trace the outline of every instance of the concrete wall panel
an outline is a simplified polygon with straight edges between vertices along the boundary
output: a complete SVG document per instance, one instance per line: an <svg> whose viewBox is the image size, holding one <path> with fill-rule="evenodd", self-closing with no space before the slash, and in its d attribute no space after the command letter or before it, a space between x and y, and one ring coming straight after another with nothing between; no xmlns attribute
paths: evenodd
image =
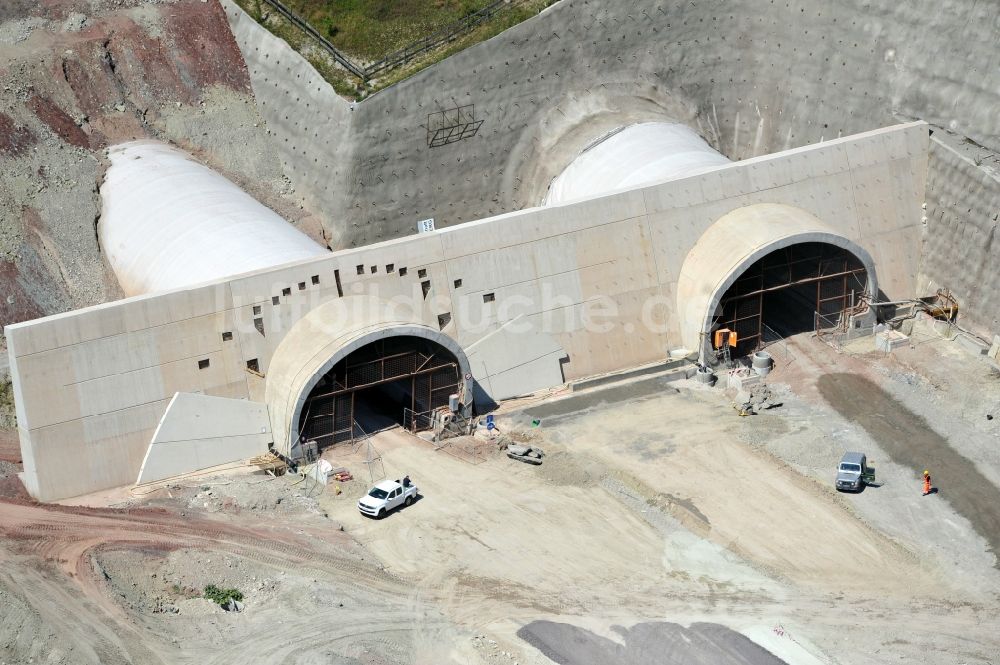
<svg viewBox="0 0 1000 665"><path fill-rule="evenodd" d="M266 405L239 399L230 399L187 393L177 393L169 403L150 442L141 464L136 484L153 482L188 473L250 458L265 452L272 439Z"/></svg>
<svg viewBox="0 0 1000 665"><path fill-rule="evenodd" d="M222 283L137 298L7 327L26 470L33 469L32 490L41 499L58 498L135 479L141 454L167 403L176 391L273 402L274 390L283 395L284 406L271 412L272 430L286 437L303 384L300 374L317 371L344 347L369 334L387 334L394 324L408 325L428 336L441 336L459 349L483 345L473 376L486 394L494 384L503 396L665 358L668 350L693 344L704 321L706 301L682 284L686 257L721 217L752 204L790 205L834 237L852 242L875 257L883 290L892 298L916 295L917 246L898 240L919 225L926 125L913 123L720 167L716 171L554 207L530 209L232 278ZM116 468L73 483L53 467L58 457L70 464L94 450ZM729 240L722 236L703 258L711 288L735 265L716 257ZM507 338L518 316L532 324L532 342L504 342L510 349L487 353L489 346ZM388 307L378 321L337 309L370 297ZM745 230L763 246L782 235L771 219L759 219ZM50 434L55 427L76 440L65 442ZM255 361L264 378L251 373L246 364ZM290 370L295 354L312 353ZM87 431L100 421L100 434Z"/></svg>
<svg viewBox="0 0 1000 665"><path fill-rule="evenodd" d="M654 307L663 302L662 291L658 286L648 289L618 294L602 301L588 301L574 306L567 312L552 313L546 320L540 316L534 318L552 326L553 336L564 348L568 359L563 366L565 378L571 380L665 359L673 340L667 332L649 328L642 321L647 308L655 315ZM573 322L574 329L564 324L567 320Z"/></svg>
<svg viewBox="0 0 1000 665"><path fill-rule="evenodd" d="M523 395L564 382L560 361L566 356L566 352L553 336L540 330L530 317L518 317L466 347L466 353L480 389L475 396L477 401L487 404L494 400L500 400Z"/></svg>
<svg viewBox="0 0 1000 665"><path fill-rule="evenodd" d="M93 417L69 421L30 431L31 463L25 458L24 484L29 493L44 500L75 496L107 488L130 484L135 481L135 472L141 463L145 448L168 402L164 400Z"/></svg>

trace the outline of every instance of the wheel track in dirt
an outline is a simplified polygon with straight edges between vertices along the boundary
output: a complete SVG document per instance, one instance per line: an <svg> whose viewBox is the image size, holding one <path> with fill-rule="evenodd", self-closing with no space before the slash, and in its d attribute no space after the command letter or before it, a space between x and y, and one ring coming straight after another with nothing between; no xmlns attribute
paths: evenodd
<svg viewBox="0 0 1000 665"><path fill-rule="evenodd" d="M404 582L375 565L368 565L349 553L332 554L317 547L297 544L263 532L238 525L224 526L213 520L196 519L177 524L177 517L164 512L153 515L84 509L80 511L55 510L39 505L29 506L0 502L0 535L12 541L24 544L29 551L48 558L69 559L56 556L69 550L78 557L92 547L102 544L130 544L172 549L187 547L209 550L220 550L261 563L280 568L290 564L319 572L347 572L355 579L369 586L391 588ZM90 543L81 551L73 551L71 544ZM330 547L337 544L315 538L313 542ZM284 538L295 538L295 534L277 534Z"/></svg>
<svg viewBox="0 0 1000 665"><path fill-rule="evenodd" d="M59 572L43 566L17 567L17 577L5 571L16 569L10 559L0 555L5 573L0 576L0 586L8 593L15 596L20 607L5 607L12 619L32 626L33 649L43 662L49 662L47 656L65 650L63 643L72 644L75 651L91 651L94 655L94 662L110 665L139 662L155 665L163 663L144 643L142 638L130 623L105 611L103 604L98 605L84 593L76 593L73 587L65 583ZM56 646L50 649L42 635L47 627ZM71 662L87 662L77 654Z"/></svg>
<svg viewBox="0 0 1000 665"><path fill-rule="evenodd" d="M94 654L94 662L113 664L131 662L157 664L167 662L155 653L167 645L145 632L143 622L129 615L110 590L108 581L90 558L102 549L173 551L187 548L239 557L280 571L290 570L336 578L339 585L388 594L403 594L406 583L350 550L350 541L331 528L328 534L320 528L290 531L237 524L224 525L212 519L183 517L161 509L123 510L50 506L21 501L0 502L0 560L44 562L19 566L21 578L0 578L0 584L12 589L31 587L34 593L20 594L20 602L44 625L63 628L79 636L77 648ZM381 632L388 634L413 631L415 614L407 610L387 614L374 626L369 618L346 622L342 611L284 620L295 636L293 649L288 641L276 641L273 633L245 640L212 660L178 652L179 661L229 663L237 652L252 660L268 653L268 662L285 662L290 651L316 651L331 641ZM80 653L82 663L91 657Z"/></svg>

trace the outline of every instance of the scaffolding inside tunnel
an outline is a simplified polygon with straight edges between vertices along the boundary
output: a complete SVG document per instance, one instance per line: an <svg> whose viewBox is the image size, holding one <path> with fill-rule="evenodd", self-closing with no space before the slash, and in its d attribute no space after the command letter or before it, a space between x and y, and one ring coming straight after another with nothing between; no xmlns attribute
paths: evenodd
<svg viewBox="0 0 1000 665"><path fill-rule="evenodd" d="M403 424L405 412L422 412L449 405L449 396L458 392L461 376L457 359L445 348L427 339L405 336L387 338L367 345L348 355L323 376L307 398L298 427L299 441L315 441L320 449L336 444L351 442L366 435Z"/></svg>
<svg viewBox="0 0 1000 665"><path fill-rule="evenodd" d="M825 321L835 321L840 325L846 324L846 320L864 300L868 281L867 271L861 261L849 251L826 243L811 242L791 245L768 254L746 269L723 295L713 323L713 330L727 328L737 334L737 343L731 354L737 357L749 355L775 339L814 330L818 316Z"/></svg>

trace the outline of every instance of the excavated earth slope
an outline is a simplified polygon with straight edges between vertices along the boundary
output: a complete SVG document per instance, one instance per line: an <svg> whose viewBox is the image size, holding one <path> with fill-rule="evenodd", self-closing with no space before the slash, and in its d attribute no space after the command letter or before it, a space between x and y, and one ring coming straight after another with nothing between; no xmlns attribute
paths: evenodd
<svg viewBox="0 0 1000 665"><path fill-rule="evenodd" d="M18 1L0 3L0 181L0 325L108 301L122 295L102 256L95 231L101 209L98 189L105 164L104 148L120 141L149 137L178 145L219 170L292 221L303 221L304 213L282 200L280 192L289 187L273 160L252 94L246 67L217 1L177 0L152 4L134 1L47 0L40 3Z"/></svg>

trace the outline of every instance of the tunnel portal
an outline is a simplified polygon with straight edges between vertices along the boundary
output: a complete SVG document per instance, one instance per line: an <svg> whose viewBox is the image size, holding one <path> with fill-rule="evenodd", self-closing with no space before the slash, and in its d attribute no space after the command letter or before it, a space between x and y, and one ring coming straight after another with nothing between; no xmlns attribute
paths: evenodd
<svg viewBox="0 0 1000 665"><path fill-rule="evenodd" d="M731 350L733 356L745 356L771 342L803 332L840 326L856 310L865 306L862 297L868 285L868 274L863 262L848 250L823 242L806 242L787 246L769 253L746 269L724 294L716 311L712 330L729 329L737 333L737 346Z"/></svg>
<svg viewBox="0 0 1000 665"><path fill-rule="evenodd" d="M400 425L410 428L418 428L427 421L426 412L449 405L449 396L459 392L461 373L458 360L448 349L431 340L414 336L397 336L383 338L356 349L334 365L318 382L307 397L298 426L298 433L301 441L316 441L320 449L336 444L350 442L365 435Z"/></svg>

